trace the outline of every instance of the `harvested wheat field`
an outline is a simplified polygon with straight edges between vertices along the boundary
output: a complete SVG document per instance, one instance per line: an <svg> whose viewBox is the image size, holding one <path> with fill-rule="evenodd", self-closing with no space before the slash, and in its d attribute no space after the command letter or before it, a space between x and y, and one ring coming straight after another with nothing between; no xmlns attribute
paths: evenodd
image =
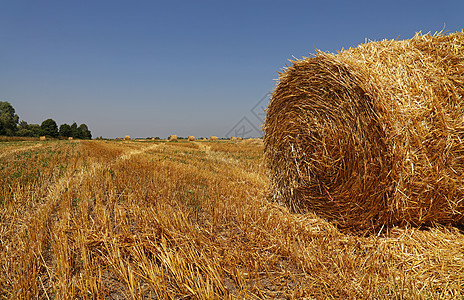
<svg viewBox="0 0 464 300"><path fill-rule="evenodd" d="M271 174L271 194L273 199L297 212L311 211L332 221L340 228L359 233L374 232L390 226L418 226L439 224L464 226L464 145L462 141L464 134L464 32L445 35L417 35L411 40L370 42L336 54L319 53L314 57L297 60L282 73L269 105L264 128L267 164Z"/></svg>
<svg viewBox="0 0 464 300"><path fill-rule="evenodd" d="M241 142L143 142L91 141L9 142L0 144L0 299L312 299L458 299L464 297L464 238L460 231L452 227L436 226L425 230L393 227L386 233L364 237L342 232L329 222L311 213L295 214L284 207L267 200L266 193L270 183L264 164L264 144L258 139Z"/></svg>

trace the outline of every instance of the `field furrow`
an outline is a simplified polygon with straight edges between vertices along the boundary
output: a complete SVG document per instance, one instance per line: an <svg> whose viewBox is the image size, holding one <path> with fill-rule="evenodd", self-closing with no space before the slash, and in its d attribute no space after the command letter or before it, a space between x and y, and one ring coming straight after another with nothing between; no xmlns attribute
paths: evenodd
<svg viewBox="0 0 464 300"><path fill-rule="evenodd" d="M461 273L464 268L464 240L459 229L442 227L430 228L426 230L390 228L380 235L361 237L344 234L331 224L313 214L292 214L284 207L268 201L267 192L269 181L263 162L263 144L258 140L236 142L53 141L41 144L9 145L7 152L1 152L0 257L0 298L11 299L236 299L284 299L369 298L460 299L464 284Z"/></svg>

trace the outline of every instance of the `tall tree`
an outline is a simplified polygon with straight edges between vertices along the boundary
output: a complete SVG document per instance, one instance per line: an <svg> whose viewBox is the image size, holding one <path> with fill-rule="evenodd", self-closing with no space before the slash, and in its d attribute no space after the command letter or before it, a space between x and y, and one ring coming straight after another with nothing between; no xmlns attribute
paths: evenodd
<svg viewBox="0 0 464 300"><path fill-rule="evenodd" d="M65 124L60 125L59 130L59 136L66 137L71 137L72 135L71 126L65 123Z"/></svg>
<svg viewBox="0 0 464 300"><path fill-rule="evenodd" d="M76 122L72 122L74 123L71 126L71 136L74 138L79 138L78 135L79 135L77 123Z"/></svg>
<svg viewBox="0 0 464 300"><path fill-rule="evenodd" d="M30 127L28 123L26 121L22 120L18 123L16 134L17 136L28 137L33 137L34 135L33 131L28 127Z"/></svg>
<svg viewBox="0 0 464 300"><path fill-rule="evenodd" d="M58 127L56 122L52 119L48 119L44 121L43 121L40 127L41 127L41 134L47 136L54 137L58 137Z"/></svg>
<svg viewBox="0 0 464 300"><path fill-rule="evenodd" d="M81 124L78 128L80 132L81 138L84 139L91 139L92 137L91 133L86 124Z"/></svg>
<svg viewBox="0 0 464 300"><path fill-rule="evenodd" d="M6 135L11 136L15 134L17 129L17 125L19 121L19 117L15 114L15 110L11 104L9 102L5 101L0 101L0 135Z"/></svg>

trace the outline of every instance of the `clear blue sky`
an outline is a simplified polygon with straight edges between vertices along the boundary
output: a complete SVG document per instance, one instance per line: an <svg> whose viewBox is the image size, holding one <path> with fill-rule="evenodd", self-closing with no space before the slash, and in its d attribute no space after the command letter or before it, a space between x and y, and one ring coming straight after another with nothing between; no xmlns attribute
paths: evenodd
<svg viewBox="0 0 464 300"><path fill-rule="evenodd" d="M241 128L259 128L261 103L255 106L263 96L274 88L280 71L292 57L300 58L318 50L334 52L363 43L366 38L371 40L411 38L416 32L459 31L464 28L464 1L245 1L131 1L69 0L49 1L0 0L0 101L10 101L22 121L39 124L47 118L53 118L58 124L75 122L88 124L93 136L114 137L128 135L135 137L166 136L170 134L204 136L222 136Z"/></svg>

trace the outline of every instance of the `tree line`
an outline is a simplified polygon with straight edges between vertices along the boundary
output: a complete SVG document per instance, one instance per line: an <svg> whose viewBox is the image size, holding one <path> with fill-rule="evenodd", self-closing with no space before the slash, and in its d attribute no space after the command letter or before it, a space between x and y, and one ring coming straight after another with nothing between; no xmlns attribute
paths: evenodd
<svg viewBox="0 0 464 300"><path fill-rule="evenodd" d="M19 121L19 117L15 112L15 110L9 102L5 101L0 101L0 135L11 136L34 137L44 136L56 138L61 137L71 137L81 139L91 139L92 137L91 132L86 124L82 124L78 126L75 121L72 125L62 124L58 127L57 123L52 119L47 119L40 124L29 124L25 121Z"/></svg>

